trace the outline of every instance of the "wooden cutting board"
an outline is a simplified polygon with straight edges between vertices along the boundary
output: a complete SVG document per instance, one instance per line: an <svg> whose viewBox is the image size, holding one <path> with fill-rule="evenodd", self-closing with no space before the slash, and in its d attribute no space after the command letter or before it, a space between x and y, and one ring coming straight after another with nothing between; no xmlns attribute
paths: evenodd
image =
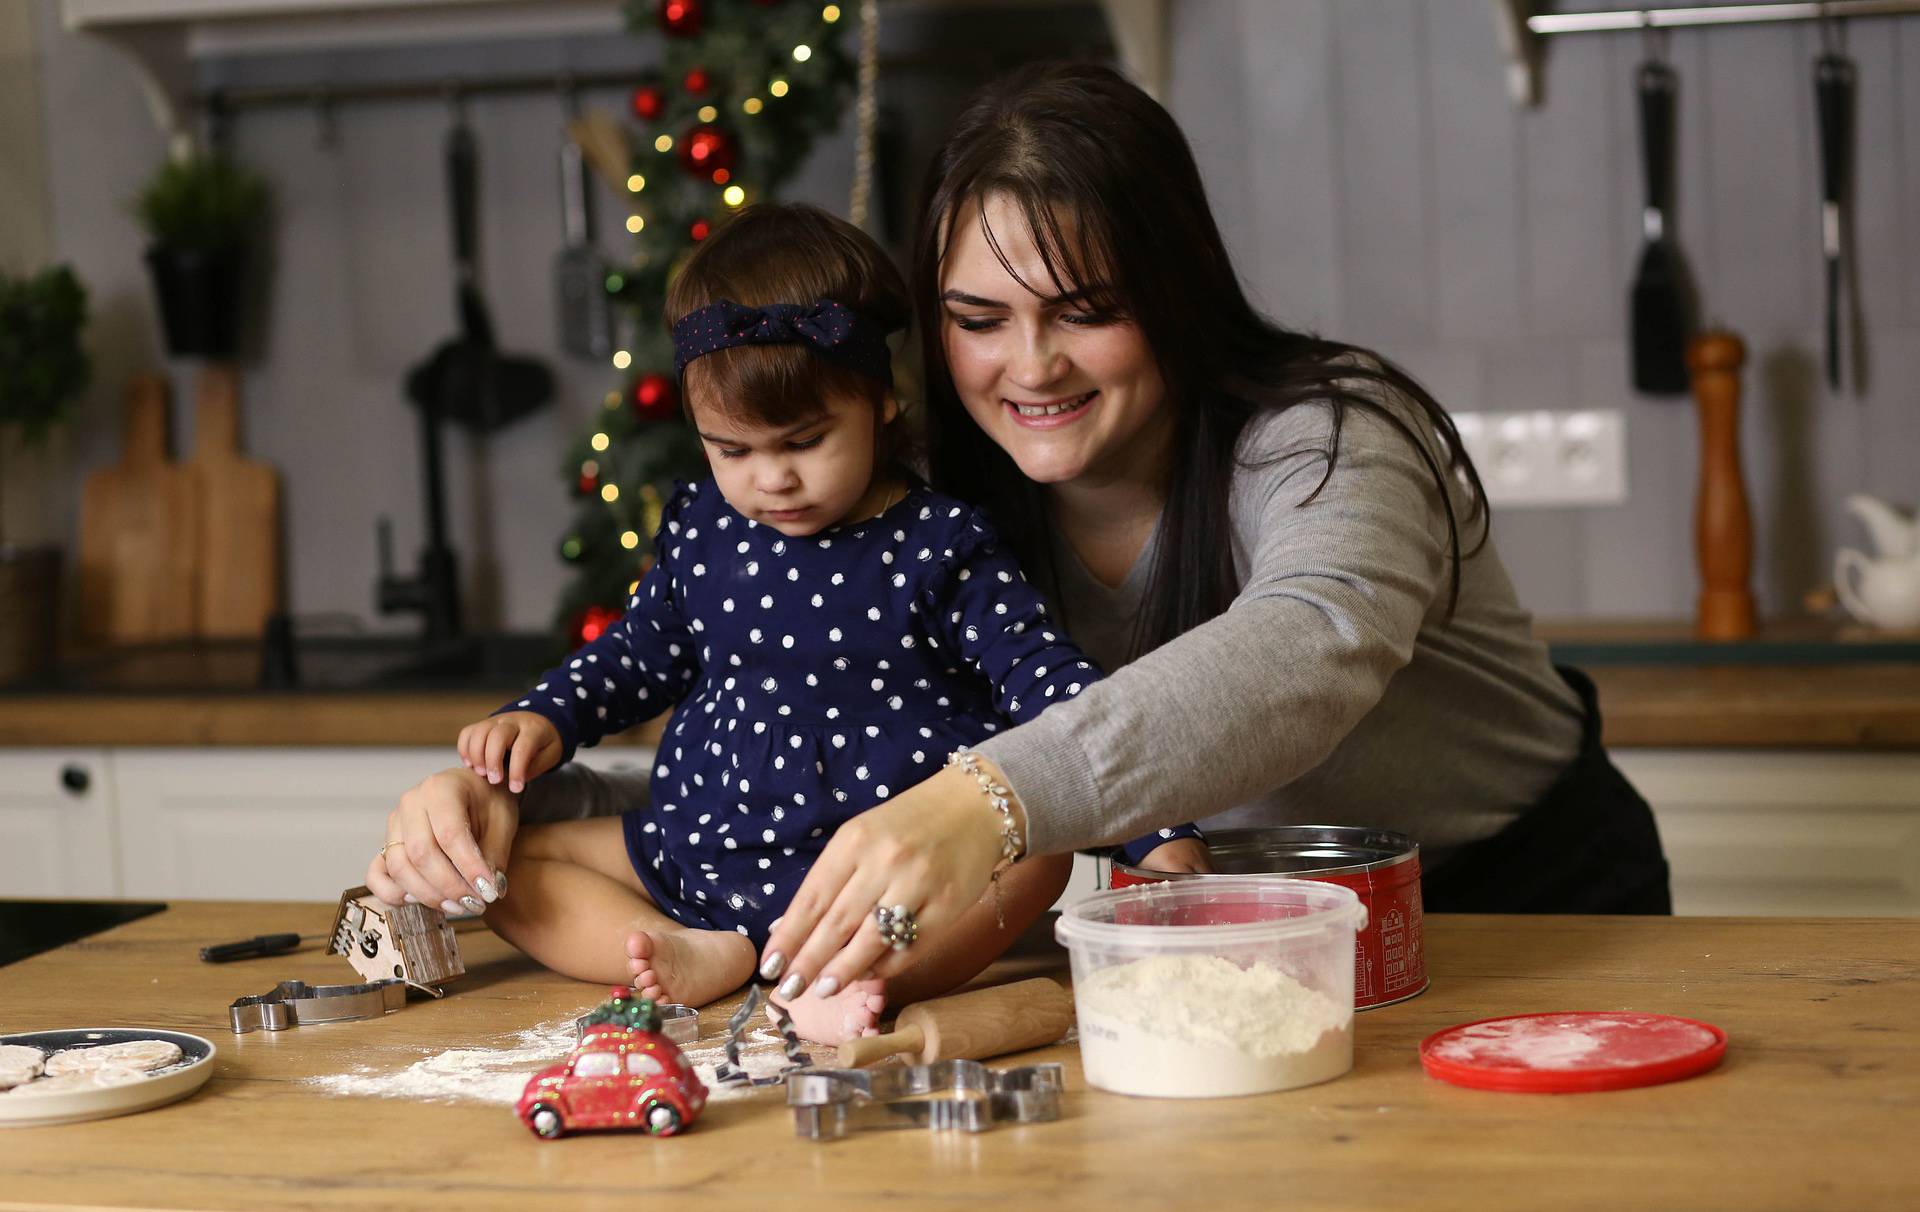
<svg viewBox="0 0 1920 1212"><path fill-rule="evenodd" d="M119 462L88 474L83 483L81 516L79 629L87 641L122 645L190 637L196 628L197 480L187 468L167 458L168 405L164 381L157 374L139 374L129 381L124 408L123 449Z"/></svg>
<svg viewBox="0 0 1920 1212"><path fill-rule="evenodd" d="M239 451L239 402L236 376L231 366L209 362L198 376L195 446L186 465L199 482L199 551L197 633L204 637L256 639L261 636L268 616L282 607L282 493L278 471L265 462L244 457Z"/></svg>

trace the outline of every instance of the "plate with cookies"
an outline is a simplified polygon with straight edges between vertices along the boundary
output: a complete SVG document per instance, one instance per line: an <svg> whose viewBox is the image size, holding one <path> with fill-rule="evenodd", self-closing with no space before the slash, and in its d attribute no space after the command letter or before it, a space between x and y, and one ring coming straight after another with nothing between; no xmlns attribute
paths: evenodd
<svg viewBox="0 0 1920 1212"><path fill-rule="evenodd" d="M151 1028L101 1027L0 1035L0 1127L68 1123L145 1111L183 1098L197 1090L211 1076L216 1049L210 1041L192 1034Z"/></svg>

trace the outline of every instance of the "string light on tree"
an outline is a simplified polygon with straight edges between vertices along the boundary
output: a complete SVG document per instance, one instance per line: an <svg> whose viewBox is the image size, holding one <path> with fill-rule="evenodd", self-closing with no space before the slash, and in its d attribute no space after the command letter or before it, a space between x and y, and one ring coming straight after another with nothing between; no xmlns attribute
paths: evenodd
<svg viewBox="0 0 1920 1212"><path fill-rule="evenodd" d="M624 100L634 126L630 140L639 153L624 175L632 256L605 280L608 292L625 308L623 382L559 465L576 510L560 550L573 574L555 616L556 628L577 643L588 621L617 619L649 561L665 498L675 481L704 475L700 443L684 420L663 307L668 278L689 251L739 208L777 193L803 164L819 136L838 129L855 80L853 21L840 19L859 11L843 0L630 0L622 7L632 31L661 39L659 67L632 87ZM589 616L590 607L617 613Z"/></svg>

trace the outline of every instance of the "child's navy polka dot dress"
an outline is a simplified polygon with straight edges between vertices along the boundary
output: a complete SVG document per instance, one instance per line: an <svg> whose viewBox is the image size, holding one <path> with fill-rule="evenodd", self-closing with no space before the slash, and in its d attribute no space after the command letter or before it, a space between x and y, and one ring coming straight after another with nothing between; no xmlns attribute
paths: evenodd
<svg viewBox="0 0 1920 1212"><path fill-rule="evenodd" d="M652 806L625 814L625 832L634 867L663 911L689 926L736 930L761 943L837 825L934 773L952 751L1076 694L1099 675L1082 653L1047 621L1043 603L978 511L921 485L876 518L793 539L732 510L711 482L682 489L669 504L657 542L658 558L623 618L507 710L533 710L555 722L567 752L678 706L652 771Z"/></svg>

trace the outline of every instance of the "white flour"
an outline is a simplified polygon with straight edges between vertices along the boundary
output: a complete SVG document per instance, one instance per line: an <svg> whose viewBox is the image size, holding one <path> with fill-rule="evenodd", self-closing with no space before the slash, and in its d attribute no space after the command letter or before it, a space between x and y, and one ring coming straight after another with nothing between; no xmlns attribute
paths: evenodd
<svg viewBox="0 0 1920 1212"><path fill-rule="evenodd" d="M1345 1073L1352 1065L1351 1007L1344 1007L1264 963L1246 969L1214 956L1158 956L1103 968L1076 982L1075 994L1084 1072L1089 1084L1118 1093L1170 1097L1211 1097L1258 1093L1317 1083Z"/></svg>
<svg viewBox="0 0 1920 1212"><path fill-rule="evenodd" d="M365 1064L351 1073L308 1077L308 1083L337 1095L406 1098L432 1101L469 1100L512 1106L534 1073L563 1059L578 1040L574 1015L521 1031L510 1046L499 1048L457 1048L431 1055L397 1071ZM709 1090L709 1102L722 1101L751 1094L757 1087L715 1085L714 1071L724 1060L725 1028L722 1020L718 1035L681 1049ZM775 1072L786 1065L779 1035L765 1027L748 1033L741 1048L741 1065L755 1078Z"/></svg>

